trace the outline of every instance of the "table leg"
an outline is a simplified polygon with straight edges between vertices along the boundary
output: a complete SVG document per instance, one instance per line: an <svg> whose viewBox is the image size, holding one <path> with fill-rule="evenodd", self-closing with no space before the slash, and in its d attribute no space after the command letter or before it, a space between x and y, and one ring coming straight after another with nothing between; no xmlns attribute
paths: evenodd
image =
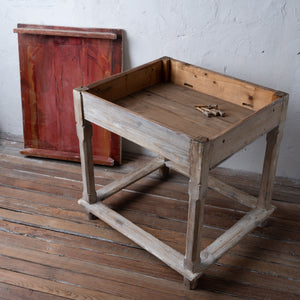
<svg viewBox="0 0 300 300"><path fill-rule="evenodd" d="M75 114L77 133L79 141L80 153L82 172L83 187L83 191L82 198L86 201L91 204L97 202L96 189L95 191L94 172L93 162L92 145L92 140L91 142L92 134L92 124L84 119L82 100L80 92L74 90L74 104ZM94 219L95 217L89 213L88 216L89 219Z"/></svg>
<svg viewBox="0 0 300 300"><path fill-rule="evenodd" d="M258 207L263 208L268 210L271 209L271 206L273 182L275 178L280 145L282 139L283 133L283 129L286 117L288 102L288 96L287 94L283 96L284 99L281 111L281 118L279 123L277 127L273 128L272 130L267 133L267 142L265 154L261 184L260 190L258 198Z"/></svg>
<svg viewBox="0 0 300 300"><path fill-rule="evenodd" d="M194 273L200 272L200 267L201 261L200 256L201 238L201 234L203 221L204 207L208 184L209 158L209 143L200 143L197 141L192 141L190 151L190 170L189 193L189 201L188 218L186 240L186 251L184 261L184 267ZM192 282L185 278L185 284L188 288L192 289L196 288L198 279Z"/></svg>
<svg viewBox="0 0 300 300"><path fill-rule="evenodd" d="M269 210L271 207L272 194L273 182L275 178L280 144L282 136L283 126L279 126L270 131L267 135L267 142L265 154L263 170L259 195L258 200L258 207L263 208Z"/></svg>
<svg viewBox="0 0 300 300"><path fill-rule="evenodd" d="M169 168L165 166L164 166L160 168L159 169L159 174L162 179L164 179L168 178L169 174Z"/></svg>

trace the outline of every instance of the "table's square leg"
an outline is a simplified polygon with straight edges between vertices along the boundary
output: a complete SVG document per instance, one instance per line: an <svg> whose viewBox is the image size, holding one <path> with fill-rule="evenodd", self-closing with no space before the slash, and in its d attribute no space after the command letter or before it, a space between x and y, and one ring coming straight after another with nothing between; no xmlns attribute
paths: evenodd
<svg viewBox="0 0 300 300"><path fill-rule="evenodd" d="M272 192L273 184L275 177L280 145L282 137L283 131L283 124L281 124L269 132L268 132L266 140L267 140L263 170L259 195L258 200L258 207L263 208L267 210L271 208Z"/></svg>
<svg viewBox="0 0 300 300"><path fill-rule="evenodd" d="M92 124L88 121L84 119L83 107L82 102L82 98L80 92L75 90L74 93L74 105L76 124L77 133L79 141L80 155L81 160L83 187L83 191L82 198L86 201L91 204L97 202L97 197L95 188L94 173L93 161L92 144ZM89 220L94 218L92 214L88 214Z"/></svg>
<svg viewBox="0 0 300 300"><path fill-rule="evenodd" d="M200 251L201 253L201 238L205 200L208 186L208 182L210 143L208 142L202 143L192 140L190 150L190 170L189 193L189 199L188 218L186 240L186 249L184 263L184 267L188 270L194 273L200 272L201 266ZM197 280L192 281L192 282L185 278L185 284L190 288L195 288L197 284Z"/></svg>

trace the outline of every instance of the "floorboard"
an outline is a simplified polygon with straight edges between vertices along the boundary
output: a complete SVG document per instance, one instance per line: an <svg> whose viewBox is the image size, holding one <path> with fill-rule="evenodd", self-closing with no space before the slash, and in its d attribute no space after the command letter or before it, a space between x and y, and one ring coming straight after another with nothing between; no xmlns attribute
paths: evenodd
<svg viewBox="0 0 300 300"><path fill-rule="evenodd" d="M206 270L196 291L185 290L181 276L150 254L100 220L88 220L84 211L77 203L82 187L80 164L76 163L24 157L19 154L22 143L0 139L0 299L60 300L65 299L237 299L300 299L300 186L299 181L277 177L274 189L273 204L278 207L264 227L255 229L216 263ZM130 220L177 250L184 253L187 210L187 179L172 171L169 180L161 180L156 172L133 184L105 201L110 206ZM203 239L203 247L208 245L248 211L246 207L212 191L209 191L205 211ZM126 154L123 166L111 167L96 166L95 171L97 188L100 188L134 169L137 162L148 158L130 154ZM259 188L259 175L216 169L214 175L256 196Z"/></svg>

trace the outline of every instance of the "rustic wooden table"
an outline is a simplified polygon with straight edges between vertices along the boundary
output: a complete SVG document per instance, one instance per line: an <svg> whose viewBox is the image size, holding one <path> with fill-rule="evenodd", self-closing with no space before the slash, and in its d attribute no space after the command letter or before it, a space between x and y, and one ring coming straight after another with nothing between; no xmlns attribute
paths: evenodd
<svg viewBox="0 0 300 300"><path fill-rule="evenodd" d="M83 195L79 202L91 215L98 217L170 266L184 276L186 286L192 289L196 287L198 280L205 269L216 261L227 251L235 245L248 233L263 222L274 210L271 201L272 186L275 175L279 149L288 101L288 94L263 87L181 62L167 57L155 61L78 89L74 90L74 99L77 133L79 138L83 180ZM167 176L169 167L191 178L189 184L189 204L186 239L186 250L184 255L173 249L105 205L101 201L154 171L160 169L163 176ZM152 161L121 179L106 186L99 190L95 190L91 139L92 133L91 122L96 124L136 143L158 154ZM267 134L267 143L260 192L257 198L226 184L210 175L208 172L233 154L265 133ZM247 214L206 248L201 250L201 238L206 192L209 187L251 208ZM209 117L194 107L198 105L216 105L226 115Z"/></svg>

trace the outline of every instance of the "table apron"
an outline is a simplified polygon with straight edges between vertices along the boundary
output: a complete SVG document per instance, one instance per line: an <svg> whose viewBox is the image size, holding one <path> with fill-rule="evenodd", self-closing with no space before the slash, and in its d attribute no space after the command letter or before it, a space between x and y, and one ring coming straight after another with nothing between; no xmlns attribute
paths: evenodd
<svg viewBox="0 0 300 300"><path fill-rule="evenodd" d="M236 126L219 135L215 138L211 140L212 144L212 153L210 165L211 169L215 167L222 162L255 140L259 137L268 132L280 124L281 120L282 111L284 102L288 100L283 97L273 102L272 104L256 112L241 122Z"/></svg>
<svg viewBox="0 0 300 300"><path fill-rule="evenodd" d="M168 128L163 127L158 124L141 117L129 111L110 102L89 94L82 92L83 102L84 118L89 121L98 125L129 140L181 165L189 166L189 156L190 138L184 134L176 132Z"/></svg>

